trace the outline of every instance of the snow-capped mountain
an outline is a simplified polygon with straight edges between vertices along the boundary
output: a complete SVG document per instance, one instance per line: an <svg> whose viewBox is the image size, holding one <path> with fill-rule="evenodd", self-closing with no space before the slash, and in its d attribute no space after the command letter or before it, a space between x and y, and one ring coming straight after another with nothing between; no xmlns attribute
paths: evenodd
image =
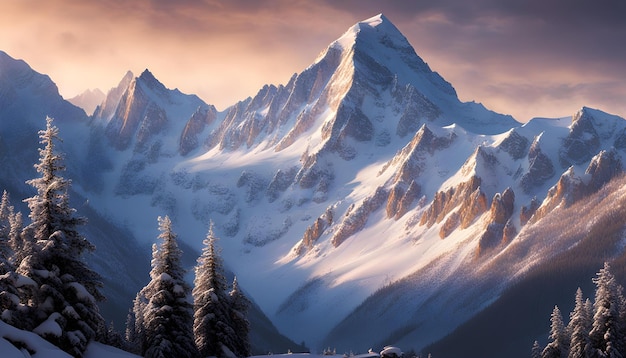
<svg viewBox="0 0 626 358"><path fill-rule="evenodd" d="M102 103L106 96L101 90L96 88L97 89L89 89L78 95L74 97L68 99L68 103L69 102L85 110L86 113L91 114L95 111L96 107Z"/></svg>
<svg viewBox="0 0 626 358"><path fill-rule="evenodd" d="M61 127L61 135L72 143L65 148L72 163L73 185L93 213L126 230L144 246L156 239L156 216L169 214L176 232L191 251L198 250L212 220L226 266L237 276L240 284L282 333L316 351L329 346L362 352L374 345L396 344L419 351L490 308L517 285L561 255L573 251L585 238L574 233L590 230L600 223L587 214L588 227L554 236L553 221L585 202L586 213L607 205L605 189L621 178L626 150L626 120L585 106L573 116L554 119L536 118L522 125L509 116L497 114L476 103L460 102L453 87L420 58L398 29L382 14L354 25L320 54L313 64L294 76L284 85L266 85L256 94L220 112L197 97L166 88L148 69L137 78L130 72L107 95L91 117L75 125ZM612 242L605 259L612 259L624 251ZM148 273L129 270L126 274L139 280Z"/></svg>
<svg viewBox="0 0 626 358"><path fill-rule="evenodd" d="M46 116L55 117L55 125L60 129L62 142L58 143L60 151L65 154L66 176L73 181L71 200L79 215L88 218L88 223L81 232L97 247L97 252L86 257L90 265L102 275L107 299L100 307L103 315L108 321L115 321L117 328L123 328L128 310L136 293L147 282L150 265L150 254L149 239L138 242L132 231L127 228L133 223L126 221L113 222L107 211L100 211L90 200L95 192L107 193L104 189L108 179L105 174L112 170L117 162L123 159L125 155L118 155L105 135L106 123L114 118L115 111L105 120L99 117L90 119L83 110L62 99L55 85L49 77L36 72L23 61L14 59L0 51L0 156L0 161L5 169L0 176L0 190L7 190L16 209L28 214L27 209L21 200L33 195L33 188L24 182L37 176L33 166L38 160L38 131L45 128ZM251 336L251 343L259 351L283 350L299 346L281 335L256 305L250 311L251 327L257 327ZM107 113L106 103L115 100L120 101L132 83L139 81L138 87L144 88L143 78L151 76L146 73L141 78L134 78L132 74L127 74L122 81L119 88L111 90L107 99L98 109L99 113ZM183 242L182 247L186 254L183 258L189 267L195 264L197 253L192 247ZM181 98L190 98L189 102L203 104L194 96L185 96L181 94ZM176 97L165 97L176 104ZM135 91L132 95L138 96L139 91Z"/></svg>

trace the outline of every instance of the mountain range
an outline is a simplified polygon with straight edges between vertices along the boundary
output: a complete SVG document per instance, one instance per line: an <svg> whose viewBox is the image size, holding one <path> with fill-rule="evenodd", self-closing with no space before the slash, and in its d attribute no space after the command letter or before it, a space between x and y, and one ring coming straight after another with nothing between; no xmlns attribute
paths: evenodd
<svg viewBox="0 0 626 358"><path fill-rule="evenodd" d="M5 170L0 176L0 184L19 200L31 194L24 181L36 176L32 165L37 161L37 130L44 128L46 114L59 126L78 213L89 218L86 235L98 246L90 260L104 277L109 301L103 312L121 325L135 293L148 281L150 245L157 237L156 217L169 214L185 250L188 267L192 266L212 221L224 261L257 308L253 333L272 331L270 335L256 338L257 349L273 350L293 343L281 337L280 345L262 345L280 336L272 326L292 340L317 352L328 346L356 353L391 344L440 357L528 356L533 340L546 341L551 310L556 303L572 301L578 285L590 292L589 279L606 261L613 261L619 278L624 278L623 163L626 152L626 121L621 117L584 106L570 117L533 119L523 124L485 108L481 103L459 101L455 88L427 65L391 21L381 14L356 24L319 54L312 64L283 85L266 85L254 95L220 111L196 96L169 89L148 70L137 76L129 71L90 114L62 99L51 79L32 70L27 64L0 51L0 160Z"/></svg>

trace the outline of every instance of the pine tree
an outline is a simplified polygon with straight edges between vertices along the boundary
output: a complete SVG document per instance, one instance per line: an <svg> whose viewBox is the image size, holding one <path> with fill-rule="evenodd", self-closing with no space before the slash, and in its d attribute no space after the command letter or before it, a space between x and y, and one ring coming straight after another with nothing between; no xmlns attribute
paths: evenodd
<svg viewBox="0 0 626 358"><path fill-rule="evenodd" d="M14 211L14 207L10 204L9 195L7 191L5 190L0 201L0 238L8 238L10 230L10 220L9 220L12 215Z"/></svg>
<svg viewBox="0 0 626 358"><path fill-rule="evenodd" d="M0 205L0 319L10 324L15 323L15 317L14 313L19 303L19 292L16 286L18 277L15 273L15 268L12 262L12 251L10 243L10 224L9 220L13 210L8 201L8 193L4 191Z"/></svg>
<svg viewBox="0 0 626 358"><path fill-rule="evenodd" d="M0 204L0 320L17 327L22 327L31 321L27 307L19 301L21 296L32 297L37 283L21 275L16 273L15 263L21 261L16 260L18 253L23 253L25 249L21 246L14 246L13 238L17 236L22 229L21 213L14 214L14 208L10 203L8 193L4 190Z"/></svg>
<svg viewBox="0 0 626 358"><path fill-rule="evenodd" d="M18 267L22 260L22 259L31 254L34 246L33 244L33 240L23 240L27 233L22 233L24 231L22 213L18 212L12 214L9 218L10 229L8 237L9 237L9 243L12 250L12 256L11 260L14 265Z"/></svg>
<svg viewBox="0 0 626 358"><path fill-rule="evenodd" d="M16 277L14 273L15 268L11 261L12 252L9 240L9 233L11 230L9 219L11 212L6 190L2 196L2 201L0 204L0 319L10 324L13 323L13 312L19 303L19 293L16 286Z"/></svg>
<svg viewBox="0 0 626 358"><path fill-rule="evenodd" d="M538 341L535 340L532 347L531 352L531 358L541 358L542 356L542 348L538 342Z"/></svg>
<svg viewBox="0 0 626 358"><path fill-rule="evenodd" d="M13 207L9 204L8 193L4 190L0 204L0 275L2 275L15 269L15 268L11 261L12 253L12 248L10 242L10 238L11 226L10 219L13 213Z"/></svg>
<svg viewBox="0 0 626 358"><path fill-rule="evenodd" d="M194 357L198 355L194 340L192 323L193 319L193 307L190 301L190 288L184 279L185 272L180 261L182 254L176 242L176 236L172 230L170 218L166 216L165 218L158 217L160 233L159 238L164 240L158 250L153 250L152 269L150 273L151 281L143 291L146 301L143 307L137 315L143 318L139 321L141 326L140 332L143 336L142 354L146 357ZM138 321L134 321L136 326Z"/></svg>
<svg viewBox="0 0 626 358"><path fill-rule="evenodd" d="M562 316L558 306L555 306L551 316L551 331L549 337L550 341L544 349L542 353L542 358L562 358L567 357L568 351L569 338L563 322Z"/></svg>
<svg viewBox="0 0 626 358"><path fill-rule="evenodd" d="M588 357L590 353L588 350L589 346L589 333L591 329L591 314L587 306L589 301L584 301L582 291L579 286L576 292L575 299L575 306L570 315L570 321L567 329L571 336L570 341L570 350L567 358L581 358Z"/></svg>
<svg viewBox="0 0 626 358"><path fill-rule="evenodd" d="M231 349L236 356L241 357L246 357L250 356L250 349L249 338L250 324L247 317L247 313L250 305L250 302L239 288L236 276L233 281L232 288L229 295L230 296L231 310L231 318L232 326L236 336L235 346Z"/></svg>
<svg viewBox="0 0 626 358"><path fill-rule="evenodd" d="M89 341L98 337L104 330L104 321L99 312L97 302L105 299L100 290L102 285L100 276L88 267L82 258L83 254L96 248L78 232L78 227L86 222L84 218L75 216L75 210L70 207L68 192L71 182L59 175L65 168L62 163L63 157L56 153L55 142L59 140L57 128L52 125L52 119L47 118L46 129L39 132L43 148L39 150L40 156L39 163L34 165L41 177L26 181L37 190L37 194L25 200L30 210L31 224L22 231L22 240L32 240L34 247L20 262L18 273L30 278L38 285L32 297L22 297L28 301L32 312L32 330L63 349L74 356L82 356Z"/></svg>
<svg viewBox="0 0 626 358"><path fill-rule="evenodd" d="M235 333L231 325L229 297L226 292L227 286L223 271L223 264L220 257L216 251L215 244L216 239L213 232L212 222L207 237L203 242L205 246L196 266L193 294L194 300L194 327L195 341L201 356L209 356L224 357L233 354L232 349L235 345Z"/></svg>
<svg viewBox="0 0 626 358"><path fill-rule="evenodd" d="M621 289L610 270L610 265L605 262L604 267L597 273L597 277L593 280L596 285L596 290L592 328L589 334L590 344L590 353L591 357L621 358L624 346L624 339L622 327L620 320L620 314L623 297L621 293Z"/></svg>

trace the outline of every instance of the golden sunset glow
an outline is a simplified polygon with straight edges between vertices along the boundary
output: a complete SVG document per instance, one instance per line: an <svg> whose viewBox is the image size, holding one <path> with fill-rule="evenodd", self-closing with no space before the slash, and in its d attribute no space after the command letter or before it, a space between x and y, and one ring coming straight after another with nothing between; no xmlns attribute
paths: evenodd
<svg viewBox="0 0 626 358"><path fill-rule="evenodd" d="M23 59L37 71L49 75L67 99L89 88L98 88L105 92L118 83L128 69L137 75L147 67L166 87L197 95L220 110L256 93L265 84L285 84L293 73L300 72L313 62L318 53L355 23L382 12L403 32L420 56L456 88L461 100L481 102L492 110L513 115L518 121L526 121L534 116L567 116L586 105L621 115L626 115L626 50L621 42L626 36L626 23L615 15L624 8L623 2L611 1L595 5L590 2L567 1L568 9L529 0L524 9L484 0L460 5L452 1L432 3L400 1L238 1L187 0L183 1L61 0L42 1L28 0L6 0L0 6L0 48L14 58Z"/></svg>

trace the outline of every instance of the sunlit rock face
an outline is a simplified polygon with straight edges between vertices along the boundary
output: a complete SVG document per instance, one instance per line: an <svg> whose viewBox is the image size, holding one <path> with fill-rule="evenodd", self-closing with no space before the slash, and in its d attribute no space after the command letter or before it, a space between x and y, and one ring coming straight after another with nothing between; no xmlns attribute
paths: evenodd
<svg viewBox="0 0 626 358"><path fill-rule="evenodd" d="M453 209L462 204L460 218L465 218L462 222L468 222L487 209L487 204L483 194L480 190L481 177L473 176L469 180L447 190L437 192L432 202L420 219L420 224L423 225L431 226L442 221Z"/></svg>
<svg viewBox="0 0 626 358"><path fill-rule="evenodd" d="M478 243L477 254L480 255L488 250L496 247L501 244L509 243L517 234L517 230L511 220L512 215L515 208L515 195L511 188L507 188L502 194L497 193L491 202L491 207L489 213L489 218L487 226L480 238Z"/></svg>
<svg viewBox="0 0 626 358"><path fill-rule="evenodd" d="M207 107L199 107L192 115L185 126L181 134L179 146L179 153L184 156L188 154L192 151L200 147L200 136L207 127L215 122L217 115L217 111L214 106L209 106Z"/></svg>
<svg viewBox="0 0 626 358"><path fill-rule="evenodd" d="M526 193L532 193L535 188L539 187L555 175L555 169L554 165L548 156L544 153L538 144L539 142L537 137L529 149L528 158L529 168L527 173L522 176L521 181L521 186Z"/></svg>

